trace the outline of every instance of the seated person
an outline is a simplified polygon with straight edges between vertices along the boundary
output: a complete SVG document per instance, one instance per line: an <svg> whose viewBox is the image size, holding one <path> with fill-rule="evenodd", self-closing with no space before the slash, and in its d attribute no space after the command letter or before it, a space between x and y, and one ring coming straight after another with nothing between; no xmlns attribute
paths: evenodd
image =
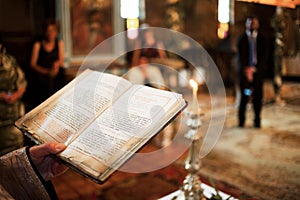
<svg viewBox="0 0 300 200"><path fill-rule="evenodd" d="M148 59L155 58L166 58L166 52L165 52L163 43L157 39L155 31L144 24L144 28L141 29L141 39L136 41L135 50L133 53L132 63L134 66L138 64L141 57L147 57ZM142 24L141 27L143 26Z"/></svg>
<svg viewBox="0 0 300 200"><path fill-rule="evenodd" d="M147 57L142 56L139 60L139 64L138 66L134 66L130 69L126 75L126 78L131 82L135 84L142 84L153 87L161 89L166 89L164 79L161 72L159 68L153 65L149 64L149 61Z"/></svg>
<svg viewBox="0 0 300 200"><path fill-rule="evenodd" d="M49 180L54 177L64 173L68 168L52 157L51 154L56 154L65 149L66 145L59 143L46 143L41 145L30 147L24 147L9 153L1 157L0 158L0 193L1 199L44 199L42 200L51 199L57 199L57 195L53 186Z"/></svg>

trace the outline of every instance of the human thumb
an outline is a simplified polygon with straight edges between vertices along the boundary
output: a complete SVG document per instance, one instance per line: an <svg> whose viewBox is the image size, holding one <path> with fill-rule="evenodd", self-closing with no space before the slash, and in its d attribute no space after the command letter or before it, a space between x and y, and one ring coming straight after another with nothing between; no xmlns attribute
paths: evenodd
<svg viewBox="0 0 300 200"><path fill-rule="evenodd" d="M66 147L64 144L60 143L56 143L55 148L56 152L54 153L58 153L64 150Z"/></svg>

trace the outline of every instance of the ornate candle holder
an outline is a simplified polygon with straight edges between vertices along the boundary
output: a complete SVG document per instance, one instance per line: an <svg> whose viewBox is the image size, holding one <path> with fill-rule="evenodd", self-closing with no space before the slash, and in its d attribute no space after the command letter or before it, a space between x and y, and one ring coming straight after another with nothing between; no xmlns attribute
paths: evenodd
<svg viewBox="0 0 300 200"><path fill-rule="evenodd" d="M188 132L185 135L186 138L191 141L191 145L189 146L188 153L187 157L185 161L185 168L188 173L185 178L182 185L180 193L175 199L196 200L201 200L206 199L203 194L203 190L201 187L201 181L198 174L201 166L201 161L199 155L203 137L198 130L202 123L201 120L202 113L199 107L196 109L188 109L186 113L187 119L186 123L189 128Z"/></svg>
<svg viewBox="0 0 300 200"><path fill-rule="evenodd" d="M200 167L201 167L201 163L199 155L200 155L200 150L202 142L202 135L198 131L198 130L202 124L200 119L202 114L200 108L198 104L197 94L198 90L198 83L191 79L189 84L193 87L193 92L192 101L185 113L188 118L186 122L189 129L185 136L189 140L191 141L191 145L189 146L188 155L185 162L185 168L188 173L183 182L179 195L174 199L196 200L200 200L205 199L201 185L201 181L198 175Z"/></svg>

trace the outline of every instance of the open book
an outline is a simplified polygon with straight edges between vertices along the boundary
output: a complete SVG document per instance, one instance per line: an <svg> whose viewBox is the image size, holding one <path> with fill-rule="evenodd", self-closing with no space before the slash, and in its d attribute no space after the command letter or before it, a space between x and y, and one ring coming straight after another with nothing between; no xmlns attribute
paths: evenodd
<svg viewBox="0 0 300 200"><path fill-rule="evenodd" d="M54 142L64 143L67 147L64 151L57 155L61 159L69 166L84 175L99 183L104 181L136 152L171 121L186 107L186 103L181 94L157 89L141 85L135 85L121 77L87 69L65 86L37 107L16 121L15 125L24 133L37 143Z"/></svg>

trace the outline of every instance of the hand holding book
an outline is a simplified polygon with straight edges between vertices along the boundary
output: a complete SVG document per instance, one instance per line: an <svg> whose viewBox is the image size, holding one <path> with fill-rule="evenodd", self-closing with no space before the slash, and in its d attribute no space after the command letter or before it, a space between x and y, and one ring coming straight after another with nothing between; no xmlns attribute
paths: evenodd
<svg viewBox="0 0 300 200"><path fill-rule="evenodd" d="M90 70L86 70L71 82L36 108L31 111L16 122L16 126L38 143L53 142L57 142L64 143L68 148L58 155L63 160L78 171L98 182L102 182L154 136L161 130L181 111L186 107L186 102L181 95L176 93L152 88L140 85L133 85L128 81L120 77L108 74Z"/></svg>

